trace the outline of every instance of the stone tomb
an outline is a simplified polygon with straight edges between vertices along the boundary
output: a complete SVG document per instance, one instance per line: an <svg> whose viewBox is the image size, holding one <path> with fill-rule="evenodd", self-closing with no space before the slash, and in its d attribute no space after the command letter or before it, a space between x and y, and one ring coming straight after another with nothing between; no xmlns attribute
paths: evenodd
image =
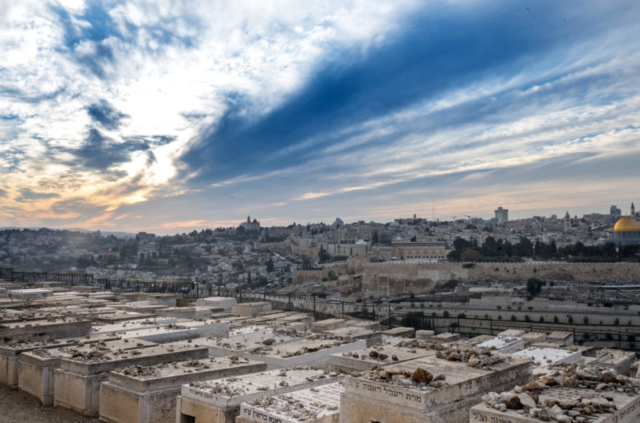
<svg viewBox="0 0 640 423"><path fill-rule="evenodd" d="M55 340L51 339L26 341L21 342L15 341L9 344L4 344L0 345L0 384L16 389L18 388L19 380L19 357L22 353L45 348L56 348L75 345L79 342L90 343L96 343L102 341L119 339L115 336L91 336L93 337L73 338Z"/></svg>
<svg viewBox="0 0 640 423"><path fill-rule="evenodd" d="M296 314L278 319L276 319L275 323L282 325L287 325L299 323L303 323L307 325L307 326L313 323L314 320L312 315L308 314Z"/></svg>
<svg viewBox="0 0 640 423"><path fill-rule="evenodd" d="M561 331L555 331L548 335L546 342L551 343L568 346L574 345L574 337L573 332Z"/></svg>
<svg viewBox="0 0 640 423"><path fill-rule="evenodd" d="M196 306L208 307L215 308L221 308L226 311L231 311L233 306L237 304L237 300L232 297L209 297L205 298L196 300Z"/></svg>
<svg viewBox="0 0 640 423"><path fill-rule="evenodd" d="M0 339L6 342L10 339L33 340L39 340L52 338L56 339L63 338L77 337L89 335L91 330L91 321L75 319L57 318L57 319L0 324Z"/></svg>
<svg viewBox="0 0 640 423"><path fill-rule="evenodd" d="M181 319L207 319L211 318L212 313L222 312L224 310L220 308L200 307L169 307L171 308L162 309L158 310L158 315L165 317L173 317Z"/></svg>
<svg viewBox="0 0 640 423"><path fill-rule="evenodd" d="M245 326L235 327L229 330L229 338L231 338L246 335L253 333L262 332L264 333L273 332L274 328L269 326L259 325L249 325Z"/></svg>
<svg viewBox="0 0 640 423"><path fill-rule="evenodd" d="M100 324L94 324L92 331L93 334L106 334L111 333L122 334L131 331L157 328L170 323L177 323L179 319L172 317L154 317L149 319L125 321L119 323L102 325Z"/></svg>
<svg viewBox="0 0 640 423"><path fill-rule="evenodd" d="M507 354L515 351L524 349L524 342L519 338L498 336L494 338L481 343L476 345L479 348L488 348L498 353Z"/></svg>
<svg viewBox="0 0 640 423"><path fill-rule="evenodd" d="M232 312L236 313L244 317L250 317L252 318L257 316L261 313L267 312L272 310L272 306L270 302L250 302L248 303L243 303L237 304L232 307Z"/></svg>
<svg viewBox="0 0 640 423"><path fill-rule="evenodd" d="M604 349L597 352L597 366L613 370L616 374L635 377L635 374L631 376L631 366L636 360L636 353L618 350L608 349Z"/></svg>
<svg viewBox="0 0 640 423"><path fill-rule="evenodd" d="M539 368L546 367L551 364L562 363L576 363L580 361L582 357L581 351L571 351L566 349L560 348L540 347L532 346L524 350L513 353L513 357L531 360L535 368Z"/></svg>
<svg viewBox="0 0 640 423"><path fill-rule="evenodd" d="M382 332L384 336L399 337L412 337L416 334L414 333L416 332L414 328L406 327L395 327L397 328L390 329Z"/></svg>
<svg viewBox="0 0 640 423"><path fill-rule="evenodd" d="M542 342L546 342L548 336L544 333L529 332L519 337L524 341L525 347L527 347L533 344Z"/></svg>
<svg viewBox="0 0 640 423"><path fill-rule="evenodd" d="M430 336L426 336L426 334L419 334L423 337L417 339L423 340L428 342L444 344L445 343L449 343L456 342L461 340L461 336L459 334L447 333L441 333L441 334ZM418 331L421 332L423 331ZM424 331L427 332L429 331Z"/></svg>
<svg viewBox="0 0 640 423"><path fill-rule="evenodd" d="M350 373L355 371L360 372L371 370L377 366L382 367L397 364L416 359L435 355L436 351L420 348L400 347L393 343L386 342L385 344L351 352L330 355L329 366L330 371Z"/></svg>
<svg viewBox="0 0 640 423"><path fill-rule="evenodd" d="M312 388L272 397L263 398L246 402L241 405L240 414L236 419L236 423L261 423L268 422L291 423L333 423L339 421L340 405L340 397L344 390L344 385L341 381L316 388Z"/></svg>
<svg viewBox="0 0 640 423"><path fill-rule="evenodd" d="M54 370L60 367L61 359L66 358L71 358L78 352L90 353L94 349L102 353L109 351L126 351L156 346L158 344L135 340L115 340L106 342L92 343L86 343L82 346L76 345L50 349L39 349L29 352L22 353L19 358L19 373L18 388L36 397L45 406L53 406L55 389L54 378Z"/></svg>
<svg viewBox="0 0 640 423"><path fill-rule="evenodd" d="M423 340L429 340L433 337L435 336L435 332L432 330L420 330L416 332L416 339Z"/></svg>
<svg viewBox="0 0 640 423"><path fill-rule="evenodd" d="M296 368L275 370L261 373L187 385L183 385L181 395L178 400L176 423L200 422L213 423L235 423L235 417L239 415L241 403L269 396L279 395L311 388L315 388L340 381L342 377L334 374L328 376L324 371L307 368Z"/></svg>
<svg viewBox="0 0 640 423"><path fill-rule="evenodd" d="M520 337L526 333L524 330L518 329L509 329L504 331L497 334L497 336L504 337Z"/></svg>
<svg viewBox="0 0 640 423"><path fill-rule="evenodd" d="M153 313L160 309L169 308L169 307L165 305L159 304L149 301L139 301L135 302L131 302L123 304L114 304L113 307L117 308L123 311L126 311L142 313Z"/></svg>
<svg viewBox="0 0 640 423"><path fill-rule="evenodd" d="M124 338L134 338L159 343L167 343L176 342L203 337L228 337L228 327L227 322L210 323L204 322L195 322L189 321L189 322L169 324L153 329L146 329L142 330L125 332L122 336Z"/></svg>
<svg viewBox="0 0 640 423"><path fill-rule="evenodd" d="M342 339L335 337L315 335L302 340L281 344L275 344L267 348L261 348L257 350L244 352L242 356L250 359L264 362L270 366L282 368L288 367L310 365L319 368L328 368L328 362L331 355L344 352L355 351L366 348L367 340Z"/></svg>
<svg viewBox="0 0 640 423"><path fill-rule="evenodd" d="M53 295L53 291L49 289L20 289L16 290L11 290L7 291L9 298L21 299L24 300L35 299L39 299L52 296Z"/></svg>
<svg viewBox="0 0 640 423"><path fill-rule="evenodd" d="M120 323L126 321L142 320L155 318L158 317L154 314L145 314L133 312L129 312L117 311L116 313L102 314L96 315L92 317L93 321L97 324L105 324L103 325Z"/></svg>
<svg viewBox="0 0 640 423"><path fill-rule="evenodd" d="M61 368L55 370L54 405L73 410L87 416L95 416L99 415L100 397L100 384L108 379L109 372L134 365L147 366L164 362L181 361L206 358L209 354L206 347L184 347L158 346L136 351L127 352L120 354L108 353L101 357L89 359L79 358L65 358L61 360Z"/></svg>
<svg viewBox="0 0 640 423"><path fill-rule="evenodd" d="M232 359L228 357L199 359L174 363L160 364L140 369L133 367L110 372L108 381L101 384L100 393L100 421L114 423L173 423L176 418L176 400L181 391L182 385L200 381L208 381L222 378L235 377L267 370L267 366L263 363L251 361L244 359Z"/></svg>
<svg viewBox="0 0 640 423"><path fill-rule="evenodd" d="M387 367L395 371L414 373L417 368L423 369L435 376L446 377L441 388L421 388L417 385L406 386L398 382L389 382L382 380L372 380L362 377L347 377L345 383L345 392L342 396L340 423L368 423L375 421L390 423L459 423L468 420L469 410L481 400L482 395L492 391L500 392L518 385L522 386L530 380L532 367L530 362L524 361L501 362L491 365L492 370L483 370L467 366L464 362L447 361L433 357L427 357Z"/></svg>
<svg viewBox="0 0 640 423"><path fill-rule="evenodd" d="M594 415L589 421L589 423L636 423L640 421L640 397L636 396L627 396L626 394L607 391L601 395L592 390L562 387L551 387L545 389L539 396L541 403L546 399L559 400L570 400L577 397L589 398L593 401L602 401L607 402L606 398L612 398L618 409L612 413ZM483 403L475 406L469 411L469 423L532 423L541 422L542 420L525 415L519 414L514 410L507 409L505 413L490 407ZM556 421L553 417L551 421Z"/></svg>
<svg viewBox="0 0 640 423"><path fill-rule="evenodd" d="M304 340L304 337L294 336L279 331L274 332L270 329L264 331L251 333L244 335L227 338L214 337L198 338L185 342L185 341L174 343L176 345L193 345L206 346L209 351L209 356L213 357L238 356L243 356L244 354L257 349L272 349L287 343Z"/></svg>
<svg viewBox="0 0 640 423"><path fill-rule="evenodd" d="M346 327L342 328L331 330L325 332L326 334L345 338L349 338L366 341L366 346L369 347L377 344L382 343L382 333L378 331L374 331L367 329L356 327Z"/></svg>
<svg viewBox="0 0 640 423"><path fill-rule="evenodd" d="M371 321L366 321L350 320L349 322L348 320L346 327L355 327L373 331L381 331L381 325L379 322Z"/></svg>
<svg viewBox="0 0 640 423"><path fill-rule="evenodd" d="M341 328L346 326L347 321L343 319L325 319L327 320L317 321L311 324L310 328L311 332L320 333L330 330Z"/></svg>

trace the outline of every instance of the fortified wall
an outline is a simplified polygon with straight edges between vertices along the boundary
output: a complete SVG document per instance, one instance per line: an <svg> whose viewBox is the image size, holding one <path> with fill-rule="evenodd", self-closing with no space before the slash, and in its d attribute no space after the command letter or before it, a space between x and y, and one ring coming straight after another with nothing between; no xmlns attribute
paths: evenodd
<svg viewBox="0 0 640 423"><path fill-rule="evenodd" d="M549 280L562 281L600 281L604 283L613 282L640 282L640 263L576 263L554 262L519 263L479 263L466 269L461 263L422 263L400 262L386 262L384 263L363 263L362 289L364 298L378 298L393 295L412 293L420 294L429 292L437 282L445 282L453 279L461 281L487 279L495 282L525 280L532 277Z"/></svg>

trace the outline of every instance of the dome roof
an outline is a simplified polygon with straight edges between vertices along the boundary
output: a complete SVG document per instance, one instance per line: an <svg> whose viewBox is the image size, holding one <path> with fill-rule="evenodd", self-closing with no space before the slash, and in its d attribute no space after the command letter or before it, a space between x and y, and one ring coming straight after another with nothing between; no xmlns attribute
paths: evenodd
<svg viewBox="0 0 640 423"><path fill-rule="evenodd" d="M634 218L629 216L624 217L620 218L614 227L614 232L640 232L640 225Z"/></svg>

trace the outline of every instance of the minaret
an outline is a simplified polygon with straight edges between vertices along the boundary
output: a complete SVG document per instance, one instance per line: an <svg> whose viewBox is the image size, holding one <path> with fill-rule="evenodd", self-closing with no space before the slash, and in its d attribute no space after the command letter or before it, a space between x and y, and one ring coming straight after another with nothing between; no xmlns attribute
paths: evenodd
<svg viewBox="0 0 640 423"><path fill-rule="evenodd" d="M636 215L634 203L632 201L631 208L631 216L635 218L635 214Z"/></svg>

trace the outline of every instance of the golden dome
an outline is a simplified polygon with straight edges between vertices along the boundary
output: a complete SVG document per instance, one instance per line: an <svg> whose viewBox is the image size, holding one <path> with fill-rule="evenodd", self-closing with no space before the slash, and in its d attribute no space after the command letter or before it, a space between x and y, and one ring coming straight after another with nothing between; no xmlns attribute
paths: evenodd
<svg viewBox="0 0 640 423"><path fill-rule="evenodd" d="M614 227L614 232L640 232L640 225L634 218L629 216L621 217L617 222Z"/></svg>

